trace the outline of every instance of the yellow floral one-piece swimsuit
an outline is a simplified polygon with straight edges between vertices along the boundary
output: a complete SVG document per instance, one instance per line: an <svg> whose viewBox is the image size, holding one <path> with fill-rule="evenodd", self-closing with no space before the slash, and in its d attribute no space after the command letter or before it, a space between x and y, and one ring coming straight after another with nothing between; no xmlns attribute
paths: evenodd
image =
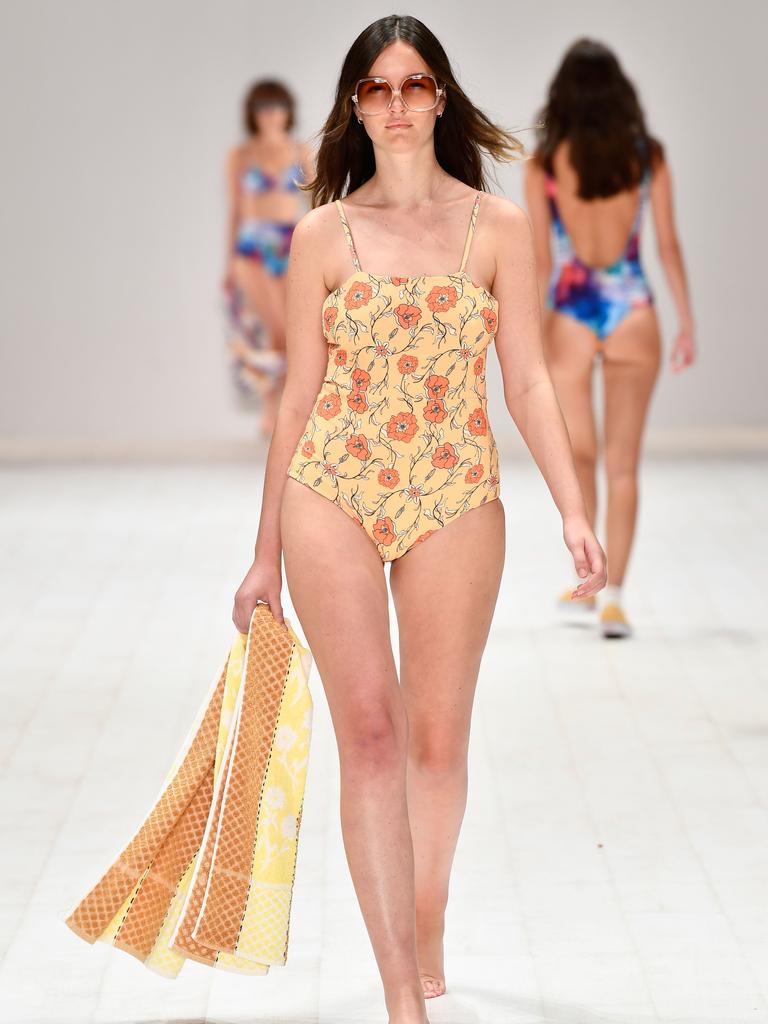
<svg viewBox="0 0 768 1024"><path fill-rule="evenodd" d="M328 364L322 387L289 464L286 474L331 500L364 528L384 562L395 560L464 513L499 496L498 452L486 410L486 351L497 330L498 302L487 290L471 281L465 270L482 194L476 193L460 267L455 274L381 277L362 270L341 200L335 200L356 271L326 298L321 308L324 335L328 343Z"/></svg>

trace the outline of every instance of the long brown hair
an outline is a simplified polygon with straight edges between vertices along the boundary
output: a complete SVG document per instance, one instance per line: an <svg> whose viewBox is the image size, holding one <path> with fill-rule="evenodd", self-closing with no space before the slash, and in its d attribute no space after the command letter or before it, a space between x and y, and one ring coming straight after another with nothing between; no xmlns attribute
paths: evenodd
<svg viewBox="0 0 768 1024"><path fill-rule="evenodd" d="M311 193L311 206L318 207L356 189L373 176L375 169L373 145L362 125L358 123L351 99L358 81L367 75L380 52L395 41L402 40L418 51L441 85L446 86L447 98L443 116L436 120L434 136L435 155L440 166L449 174L478 190L487 190L487 178L483 160L485 154L498 161L519 159L525 152L524 146L511 132L496 125L470 101L457 81L444 48L431 31L418 19L408 16L391 15L379 19L363 30L352 44L343 62L333 106L319 134L320 142L317 152L315 179L302 187Z"/></svg>
<svg viewBox="0 0 768 1024"><path fill-rule="evenodd" d="M547 100L538 117L543 124L533 159L551 174L553 154L562 141L568 141L570 162L576 171L579 183L578 196L585 200L612 195L638 185L646 161L653 167L664 157L663 145L648 133L643 111L634 86L623 70L615 54L606 45L588 38L580 38L568 48L549 87Z"/></svg>

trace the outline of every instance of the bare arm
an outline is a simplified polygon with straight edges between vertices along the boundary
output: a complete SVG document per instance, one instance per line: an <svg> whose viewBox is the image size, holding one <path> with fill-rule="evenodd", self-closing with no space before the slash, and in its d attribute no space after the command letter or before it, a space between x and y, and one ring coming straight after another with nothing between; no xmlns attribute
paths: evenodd
<svg viewBox="0 0 768 1024"><path fill-rule="evenodd" d="M247 632L253 610L259 600L267 601L277 622L284 622L280 597L282 585L280 514L286 471L321 385L327 365L327 347L322 331L320 310L328 291L323 278L323 217L321 208L309 212L300 219L293 233L287 274L286 341L287 373L276 422L266 462L260 514L253 562L235 597L233 619L240 632Z"/></svg>
<svg viewBox="0 0 768 1024"><path fill-rule="evenodd" d="M225 269L223 285L226 290L232 286L232 262L239 219L239 181L241 160L239 150L236 146L228 153L225 169L225 182L227 201L226 251L225 260Z"/></svg>
<svg viewBox="0 0 768 1024"><path fill-rule="evenodd" d="M676 372L691 364L695 359L694 326L682 249L677 232L674 215L672 179L668 163L663 160L654 171L650 193L658 253L667 278L679 319L679 328L671 354L672 369Z"/></svg>
<svg viewBox="0 0 768 1024"><path fill-rule="evenodd" d="M546 191L544 170L530 159L524 164L524 192L527 211L532 225L536 271L542 314L552 269L552 259L550 245L550 214Z"/></svg>
<svg viewBox="0 0 768 1024"><path fill-rule="evenodd" d="M498 214L495 218L498 257L493 292L499 301L499 323L495 344L502 371L506 405L545 480L563 520L564 539L573 556L578 575L584 578L593 574L573 592L576 597L589 596L605 585L605 556L588 522L583 498L576 474L568 433L544 359L536 260L531 223L520 207L508 200L497 199Z"/></svg>

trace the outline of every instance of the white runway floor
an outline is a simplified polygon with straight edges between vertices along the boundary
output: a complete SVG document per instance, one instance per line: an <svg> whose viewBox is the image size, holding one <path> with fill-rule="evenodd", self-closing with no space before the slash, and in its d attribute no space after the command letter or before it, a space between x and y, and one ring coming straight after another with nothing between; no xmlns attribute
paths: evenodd
<svg viewBox="0 0 768 1024"><path fill-rule="evenodd" d="M446 943L447 995L428 1002L432 1024L607 1024L768 1022L768 636L765 601L768 476L765 459L656 459L645 464L640 531L627 590L627 608L638 634L633 641L600 641L594 629L557 624L553 598L571 579L556 510L530 461L502 466L502 494L507 516L507 561L503 587L481 673L471 742L470 801L455 863ZM231 598L250 557L262 484L258 469L230 466L16 467L0 473L0 665L2 672L0 819L0 1020L14 1024L247 1024L386 1022L373 959L347 870L338 823L337 757L322 686L313 668L315 717L287 965L262 978L242 978L187 962L176 982L158 978L121 951L80 941L61 921L141 822L229 645ZM301 634L285 587L285 611Z"/></svg>

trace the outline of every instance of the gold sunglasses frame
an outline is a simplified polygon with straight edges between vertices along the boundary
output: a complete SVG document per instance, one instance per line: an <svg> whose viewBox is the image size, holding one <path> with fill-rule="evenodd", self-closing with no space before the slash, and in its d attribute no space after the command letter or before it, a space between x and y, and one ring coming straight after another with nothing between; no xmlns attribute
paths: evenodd
<svg viewBox="0 0 768 1024"><path fill-rule="evenodd" d="M415 113L423 113L434 109L445 95L446 91L446 86L440 86L435 76L427 73L414 73L404 77L396 90L386 78L378 76L369 76L361 79L357 82L354 93L351 98L361 116L376 116L388 113L395 96L399 96L401 101L406 109ZM418 109L411 108L400 93L404 83L412 79L429 79L434 82L436 90L435 102L430 107ZM384 110L374 113L366 113L360 107L358 96L358 89L364 82L375 82L387 85L390 89L391 94L389 102Z"/></svg>

